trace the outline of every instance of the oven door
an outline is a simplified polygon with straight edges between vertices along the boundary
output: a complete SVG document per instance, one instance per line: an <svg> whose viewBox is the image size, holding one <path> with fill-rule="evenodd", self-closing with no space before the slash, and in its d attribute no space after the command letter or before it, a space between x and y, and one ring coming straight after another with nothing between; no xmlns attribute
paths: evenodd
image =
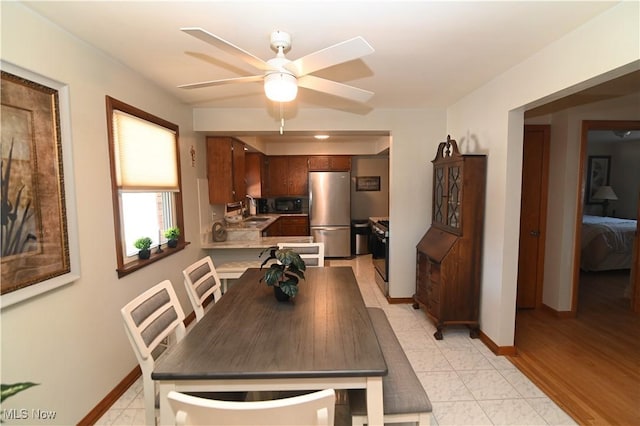
<svg viewBox="0 0 640 426"><path fill-rule="evenodd" d="M375 270L379 274L383 281L388 282L388 267L387 263L388 257L388 238L386 238L382 235L377 234L374 229L371 235L371 245L370 250L372 254L372 260Z"/></svg>

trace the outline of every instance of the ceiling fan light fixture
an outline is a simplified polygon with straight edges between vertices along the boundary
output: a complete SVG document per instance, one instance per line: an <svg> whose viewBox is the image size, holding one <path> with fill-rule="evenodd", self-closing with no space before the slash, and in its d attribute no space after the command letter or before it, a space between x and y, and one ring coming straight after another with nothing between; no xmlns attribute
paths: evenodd
<svg viewBox="0 0 640 426"><path fill-rule="evenodd" d="M296 77L291 74L284 72L277 72L268 74L264 78L264 87L267 98L276 102L288 102L293 100L296 98L298 89Z"/></svg>

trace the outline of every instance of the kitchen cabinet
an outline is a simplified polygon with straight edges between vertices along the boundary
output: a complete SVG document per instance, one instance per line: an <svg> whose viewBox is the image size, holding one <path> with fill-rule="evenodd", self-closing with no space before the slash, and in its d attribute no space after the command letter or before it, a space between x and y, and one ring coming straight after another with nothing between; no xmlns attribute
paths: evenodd
<svg viewBox="0 0 640 426"><path fill-rule="evenodd" d="M279 218L265 229L261 232L264 237L269 237L280 236L281 234L281 218Z"/></svg>
<svg viewBox="0 0 640 426"><path fill-rule="evenodd" d="M308 175L307 156L270 156L267 158L268 166L268 192L269 196L303 196L307 195L308 189Z"/></svg>
<svg viewBox="0 0 640 426"><path fill-rule="evenodd" d="M246 194L256 198L260 198L266 195L266 156L260 153L255 152L245 153L245 164L246 186Z"/></svg>
<svg viewBox="0 0 640 426"><path fill-rule="evenodd" d="M309 236L309 223L308 216L293 216L281 215L276 221L263 231L263 236L267 236L271 237L276 236Z"/></svg>
<svg viewBox="0 0 640 426"><path fill-rule="evenodd" d="M308 160L309 171L351 171L351 156L341 156L310 156Z"/></svg>
<svg viewBox="0 0 640 426"><path fill-rule="evenodd" d="M280 236L306 236L310 235L309 230L309 223L308 216L283 216L278 220L281 222L280 227Z"/></svg>
<svg viewBox="0 0 640 426"><path fill-rule="evenodd" d="M442 328L448 325L459 324L467 325L471 330L470 335L473 339L479 335L479 311L482 241L485 201L486 155L463 155L459 152L456 141L449 138L440 144L433 165L433 206L431 226L416 247L416 290L414 296L414 308L423 307L427 315L436 325L435 339L439 340L443 339Z"/></svg>
<svg viewBox="0 0 640 426"><path fill-rule="evenodd" d="M244 200L246 196L245 175L245 162L244 143L236 139L228 137L207 137L207 174L209 190L209 200L211 204L220 204Z"/></svg>

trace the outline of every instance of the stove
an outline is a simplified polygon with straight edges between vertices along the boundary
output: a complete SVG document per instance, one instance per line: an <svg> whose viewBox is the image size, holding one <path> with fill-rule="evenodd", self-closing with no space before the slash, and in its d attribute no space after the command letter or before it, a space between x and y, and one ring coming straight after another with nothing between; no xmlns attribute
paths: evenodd
<svg viewBox="0 0 640 426"><path fill-rule="evenodd" d="M371 237L371 245L372 261L376 272L375 275L375 280L378 285L385 296L388 296L388 280L389 258L389 221L387 218L371 220L370 223L372 232Z"/></svg>

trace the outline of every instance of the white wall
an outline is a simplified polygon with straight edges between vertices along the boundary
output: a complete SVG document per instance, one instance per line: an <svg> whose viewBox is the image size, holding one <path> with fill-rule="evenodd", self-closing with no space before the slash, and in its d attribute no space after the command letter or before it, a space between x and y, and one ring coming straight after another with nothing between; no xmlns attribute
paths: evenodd
<svg viewBox="0 0 640 426"><path fill-rule="evenodd" d="M515 313L522 149L523 111L588 87L638 68L640 57L639 2L623 2L605 12L464 98L448 109L447 124L453 137L476 139L481 150L488 152L487 206L485 214L485 231L480 323L482 331L501 347L513 345ZM555 244L565 250L559 258L558 274L572 269L572 259L566 246L573 240L566 233L571 233L569 221L575 221L575 202L577 194L576 176L572 179L566 168L552 177L562 182L561 188L565 191L562 211L554 211L560 216L558 226L551 224L547 237L547 246ZM573 168L577 159L567 154L574 149L566 146L556 153ZM574 130L567 124L556 128L554 123L554 130L564 134L567 140L574 140ZM563 232L551 233L561 228Z"/></svg>
<svg viewBox="0 0 640 426"><path fill-rule="evenodd" d="M351 219L367 219L370 217L384 217L389 215L389 158L386 156L357 156L352 158L352 171L351 214ZM356 191L356 177L361 176L380 176L380 191Z"/></svg>
<svg viewBox="0 0 640 426"><path fill-rule="evenodd" d="M74 172L77 204L77 223L80 252L80 279L71 284L4 309L0 313L2 332L2 383L32 381L41 384L8 399L1 409L18 408L52 410L57 413L55 420L46 424L75 424L82 418L138 364L125 334L119 311L122 306L145 289L166 278L171 279L187 313L192 311L182 286L181 269L199 257L197 222L198 211L195 187L196 172L204 173L204 142L194 140L191 110L127 68L39 17L19 3L2 2L2 60L68 85L70 94L71 140L74 159L73 164L64 164L64 168ZM117 279L105 106L105 95L109 95L179 125L186 239L194 242L187 249L121 279ZM199 168L191 168L189 149L192 144L198 148ZM25 424L38 423L31 417Z"/></svg>

